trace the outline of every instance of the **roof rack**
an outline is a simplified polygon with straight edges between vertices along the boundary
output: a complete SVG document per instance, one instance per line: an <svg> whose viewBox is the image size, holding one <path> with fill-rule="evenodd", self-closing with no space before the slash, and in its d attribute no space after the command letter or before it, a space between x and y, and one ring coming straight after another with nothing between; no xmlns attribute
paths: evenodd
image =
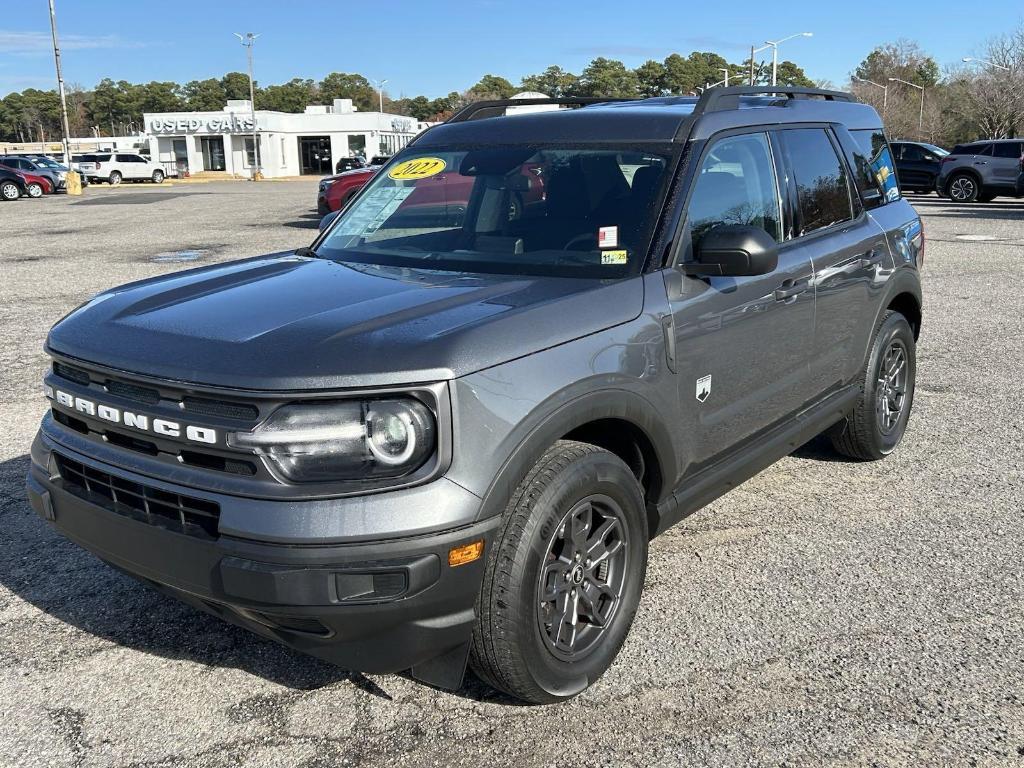
<svg viewBox="0 0 1024 768"><path fill-rule="evenodd" d="M633 99L598 97L556 97L554 98L532 98L488 100L484 100L471 103L461 109L445 122L449 123L462 122L471 120L488 118L502 115L505 109L512 106L549 105L579 106L637 100Z"/></svg>
<svg viewBox="0 0 1024 768"><path fill-rule="evenodd" d="M693 113L694 117L710 112L738 109L741 96L780 96L790 99L820 97L824 100L850 102L857 101L851 93L816 88L781 86L739 86L737 87L718 87L706 89L699 98Z"/></svg>

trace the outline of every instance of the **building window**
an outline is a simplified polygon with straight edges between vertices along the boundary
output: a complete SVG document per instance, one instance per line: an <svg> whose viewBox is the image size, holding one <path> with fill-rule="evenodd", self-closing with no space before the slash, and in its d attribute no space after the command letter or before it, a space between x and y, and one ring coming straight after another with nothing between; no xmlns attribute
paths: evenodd
<svg viewBox="0 0 1024 768"><path fill-rule="evenodd" d="M251 168L256 165L255 148L255 143L253 137L247 137L244 139L245 145L245 167Z"/></svg>

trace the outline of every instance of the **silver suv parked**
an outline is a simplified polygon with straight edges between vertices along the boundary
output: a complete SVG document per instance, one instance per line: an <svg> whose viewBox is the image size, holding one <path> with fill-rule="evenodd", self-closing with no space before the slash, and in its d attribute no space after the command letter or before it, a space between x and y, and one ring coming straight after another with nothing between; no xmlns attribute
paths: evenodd
<svg viewBox="0 0 1024 768"><path fill-rule="evenodd" d="M1024 138L981 141L955 146L951 153L943 158L937 184L938 192L956 202L988 202L999 196L1021 197L1022 193L1017 182L1024 169Z"/></svg>

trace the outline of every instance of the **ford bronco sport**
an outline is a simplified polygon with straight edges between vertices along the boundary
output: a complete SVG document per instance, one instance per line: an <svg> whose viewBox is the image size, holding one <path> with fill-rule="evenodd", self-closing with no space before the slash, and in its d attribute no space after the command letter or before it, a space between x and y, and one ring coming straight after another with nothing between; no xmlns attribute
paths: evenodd
<svg viewBox="0 0 1024 768"><path fill-rule="evenodd" d="M914 397L915 343L921 328L923 233L918 216L900 195L879 116L846 94L795 88L715 88L699 97L594 103L562 98L564 109L506 116L507 102L479 102L419 136L389 163L307 248L143 280L99 294L56 323L45 346L53 361L43 386L51 405L32 448L28 492L35 511L65 535L116 567L198 608L348 669L381 673L403 670L432 685L458 687L468 663L487 683L529 702L553 702L580 693L609 667L628 633L643 586L649 539L822 432L843 456L872 461L893 452L904 434Z"/></svg>

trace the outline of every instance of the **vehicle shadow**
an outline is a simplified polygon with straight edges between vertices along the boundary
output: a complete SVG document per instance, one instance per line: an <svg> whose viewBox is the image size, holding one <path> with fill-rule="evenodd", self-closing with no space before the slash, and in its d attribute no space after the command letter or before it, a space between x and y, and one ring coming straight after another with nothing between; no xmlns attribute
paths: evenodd
<svg viewBox="0 0 1024 768"><path fill-rule="evenodd" d="M824 435L818 435L789 454L793 458L805 459L833 463L859 463L857 460L844 456L834 449L829 438Z"/></svg>
<svg viewBox="0 0 1024 768"><path fill-rule="evenodd" d="M298 221L286 222L285 221L284 226L293 228L310 229L317 229L321 220L321 216L314 212L315 213L304 214L300 216Z"/></svg>

